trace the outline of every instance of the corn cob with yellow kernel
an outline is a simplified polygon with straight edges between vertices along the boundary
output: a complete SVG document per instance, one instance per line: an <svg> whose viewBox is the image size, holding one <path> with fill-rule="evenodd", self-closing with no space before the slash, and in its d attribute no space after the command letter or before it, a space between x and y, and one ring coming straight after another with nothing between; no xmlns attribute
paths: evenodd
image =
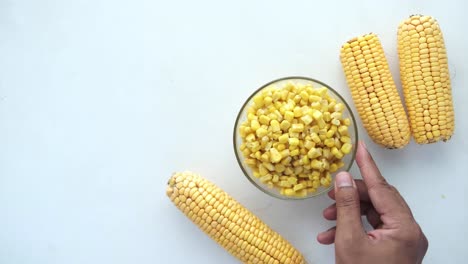
<svg viewBox="0 0 468 264"><path fill-rule="evenodd" d="M344 71L346 77L347 83L350 88L353 100L366 130L373 141L387 148L401 148L408 144L410 139L410 130L408 120L394 82L382 47L380 41L376 35L372 33L352 39L343 45L340 52L340 58Z"/></svg>
<svg viewBox="0 0 468 264"><path fill-rule="evenodd" d="M291 245L283 238L226 193L212 183L198 175L190 172L184 172L182 173L175 173L169 180L166 194L177 207L201 229L234 256L245 263L289 263L293 264L300 263L306 263L302 255Z"/></svg>
<svg viewBox="0 0 468 264"><path fill-rule="evenodd" d="M406 105L407 107L412 133L417 143L422 144L436 142L440 140L446 141L451 137L454 131L454 112L452 100L450 78L448 69L447 56L444 42L441 30L436 20L430 16L414 15L400 23L398 30L398 53L400 61L400 73Z"/></svg>

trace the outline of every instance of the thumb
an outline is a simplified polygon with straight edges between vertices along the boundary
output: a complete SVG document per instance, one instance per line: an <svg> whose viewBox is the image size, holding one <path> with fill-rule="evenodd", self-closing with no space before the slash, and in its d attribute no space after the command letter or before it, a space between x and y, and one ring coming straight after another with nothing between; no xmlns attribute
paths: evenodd
<svg viewBox="0 0 468 264"><path fill-rule="evenodd" d="M361 220L360 209L360 203L358 191L354 180L348 172L339 172L335 178L335 193L337 212L337 222L336 237L335 241L355 241L361 238L365 235Z"/></svg>

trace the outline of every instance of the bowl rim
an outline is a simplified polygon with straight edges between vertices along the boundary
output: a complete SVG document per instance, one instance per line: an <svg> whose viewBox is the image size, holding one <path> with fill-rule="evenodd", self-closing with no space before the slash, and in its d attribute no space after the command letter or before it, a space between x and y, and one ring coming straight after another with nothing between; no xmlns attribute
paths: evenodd
<svg viewBox="0 0 468 264"><path fill-rule="evenodd" d="M303 197L298 197L292 196L290 197L270 192L265 188L261 186L251 177L242 163L240 155L237 150L237 133L240 122L241 116L245 109L251 102L252 98L265 88L275 83L288 80L302 80L314 82L323 86L332 91L333 94L337 96L346 107L348 111L353 122L353 127L355 138L351 159L346 169L341 171L346 171L348 172L354 163L356 155L357 150L357 146L355 146L358 142L358 132L355 118L350 106L347 102L336 90L332 88L328 85L323 82L313 78L301 76L289 76L285 77L282 77L271 81L263 85L254 91L246 100L243 104L238 113L235 121L233 135L233 143L234 151L236 158L237 162L243 173L246 178L258 189L270 196L284 200L303 200L319 196L327 192L333 188L333 184L326 188L324 188L320 191L318 191L312 195L310 195Z"/></svg>

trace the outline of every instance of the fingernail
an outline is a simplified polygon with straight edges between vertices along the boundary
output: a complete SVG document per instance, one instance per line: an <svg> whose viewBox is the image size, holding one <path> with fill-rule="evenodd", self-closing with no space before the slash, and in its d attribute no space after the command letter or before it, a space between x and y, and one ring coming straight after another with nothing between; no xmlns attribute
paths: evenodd
<svg viewBox="0 0 468 264"><path fill-rule="evenodd" d="M350 174L346 172L341 172L337 174L335 178L335 189L337 188L350 187L354 186L353 181L353 180Z"/></svg>

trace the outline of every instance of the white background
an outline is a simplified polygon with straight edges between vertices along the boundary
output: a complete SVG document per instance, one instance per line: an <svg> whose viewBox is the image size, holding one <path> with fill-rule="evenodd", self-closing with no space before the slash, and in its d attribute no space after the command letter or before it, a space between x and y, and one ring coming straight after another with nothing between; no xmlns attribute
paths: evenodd
<svg viewBox="0 0 468 264"><path fill-rule="evenodd" d="M410 15L419 13L432 15L439 20L447 45L456 117L455 135L449 142L420 146L413 142L403 150L386 150L372 143L359 122L359 135L368 145L383 173L403 194L430 241L425 263L465 263L468 256L467 197L468 177L467 105L468 87L466 1L225 1L24 1L0 0L0 263L234 263L238 262L195 227L173 206L165 195L166 182L173 171L192 170L213 181L250 209L304 253L310 263L331 263L334 259L334 246L321 246L315 239L317 233L334 225L322 218L321 211L332 201L326 196L308 200L287 202L270 197L259 191L244 177L236 162L232 145L232 133L235 117L244 100L260 85L279 77L301 75L316 78L334 87L349 101L350 96L338 58L340 45L356 35L373 32L380 36L396 81L399 85L396 37L398 23ZM354 165L351 172L360 177Z"/></svg>

